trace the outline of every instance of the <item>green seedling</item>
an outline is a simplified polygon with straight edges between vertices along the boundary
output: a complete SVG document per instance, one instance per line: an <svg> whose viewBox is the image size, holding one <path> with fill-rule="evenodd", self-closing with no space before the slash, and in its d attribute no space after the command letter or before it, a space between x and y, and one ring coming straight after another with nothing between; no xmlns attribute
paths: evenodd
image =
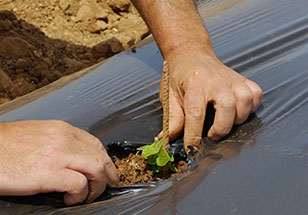
<svg viewBox="0 0 308 215"><path fill-rule="evenodd" d="M175 172L178 172L177 168L173 165L171 163L174 162L174 157L169 155L163 147L163 140L158 140L158 138L155 138L153 144L149 145L147 145L137 148L137 150L142 151L142 157L145 158L152 167L153 172L158 173L160 172L160 168L170 163L169 168L170 169Z"/></svg>

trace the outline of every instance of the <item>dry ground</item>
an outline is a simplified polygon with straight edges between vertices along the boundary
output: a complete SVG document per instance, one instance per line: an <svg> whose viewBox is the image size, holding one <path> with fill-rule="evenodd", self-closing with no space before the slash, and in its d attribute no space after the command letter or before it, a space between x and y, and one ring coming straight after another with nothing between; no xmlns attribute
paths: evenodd
<svg viewBox="0 0 308 215"><path fill-rule="evenodd" d="M9 0L1 0L0 5L0 104L4 103L23 95L48 84L64 76L75 72L99 62L125 49L134 44L149 34L149 31L142 19L129 0Z"/></svg>

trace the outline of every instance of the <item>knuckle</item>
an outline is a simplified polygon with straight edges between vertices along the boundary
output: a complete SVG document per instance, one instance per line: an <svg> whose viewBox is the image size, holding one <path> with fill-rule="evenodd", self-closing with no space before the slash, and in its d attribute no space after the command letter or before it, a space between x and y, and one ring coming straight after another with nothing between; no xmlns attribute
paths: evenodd
<svg viewBox="0 0 308 215"><path fill-rule="evenodd" d="M69 125L69 124L63 121L57 120L51 120L47 128L48 133L51 135L61 135L61 136L65 134L68 129Z"/></svg>
<svg viewBox="0 0 308 215"><path fill-rule="evenodd" d="M227 95L223 95L219 97L218 101L220 104L219 103L220 107L222 107L224 109L234 109L236 105L236 103L234 97L231 97Z"/></svg>
<svg viewBox="0 0 308 215"><path fill-rule="evenodd" d="M204 119L204 114L205 116L204 109L201 107L189 107L187 111L186 115L189 119L199 121Z"/></svg>
<svg viewBox="0 0 308 215"><path fill-rule="evenodd" d="M77 188L75 189L79 191L77 192L81 192L81 190L84 190L82 189L88 186L88 181L86 177L78 177L78 179L76 179L74 183L76 183L76 186L73 186L73 188Z"/></svg>
<svg viewBox="0 0 308 215"><path fill-rule="evenodd" d="M252 93L247 90L245 90L238 92L237 95L239 102L243 103L248 105L253 103L253 97Z"/></svg>
<svg viewBox="0 0 308 215"><path fill-rule="evenodd" d="M51 121L55 126L60 127L67 127L70 125L66 122L61 120L51 120Z"/></svg>
<svg viewBox="0 0 308 215"><path fill-rule="evenodd" d="M109 169L113 168L114 166L114 165L111 159L107 158L105 159L104 168Z"/></svg>
<svg viewBox="0 0 308 215"><path fill-rule="evenodd" d="M105 169L106 161L105 161L101 159L97 158L97 171L101 173L105 171Z"/></svg>
<svg viewBox="0 0 308 215"><path fill-rule="evenodd" d="M220 136L224 136L228 134L230 132L231 128L225 127L216 127L214 128L213 128L215 135Z"/></svg>
<svg viewBox="0 0 308 215"><path fill-rule="evenodd" d="M261 88L259 87L258 87L253 91L255 92L253 92L255 97L256 97L258 101L261 101L263 97L263 92Z"/></svg>

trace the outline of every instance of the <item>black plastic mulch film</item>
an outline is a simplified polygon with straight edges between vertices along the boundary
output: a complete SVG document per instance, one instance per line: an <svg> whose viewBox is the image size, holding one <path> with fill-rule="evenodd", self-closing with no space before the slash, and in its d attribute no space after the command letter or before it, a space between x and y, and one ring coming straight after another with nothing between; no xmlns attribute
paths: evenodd
<svg viewBox="0 0 308 215"><path fill-rule="evenodd" d="M249 120L241 126L235 127L226 139L218 144L206 142L208 154L196 164L193 170L162 182L109 189L93 204L65 207L60 200L60 194L47 194L28 197L0 197L0 214L224 214L308 214L308 0L210 0L199 2L199 11L212 38L215 51L221 60L241 74L258 83L264 91L264 98L255 115L250 116ZM158 97L159 84L162 65L162 58L156 44L153 42L136 49L136 53L128 51L117 55L90 72L60 87L55 87L36 99L34 94L0 107L0 121L12 121L30 119L61 119L86 130L99 137L106 146L110 143L128 141L128 143L151 142L161 128L162 112ZM176 144L181 143L180 138Z"/></svg>

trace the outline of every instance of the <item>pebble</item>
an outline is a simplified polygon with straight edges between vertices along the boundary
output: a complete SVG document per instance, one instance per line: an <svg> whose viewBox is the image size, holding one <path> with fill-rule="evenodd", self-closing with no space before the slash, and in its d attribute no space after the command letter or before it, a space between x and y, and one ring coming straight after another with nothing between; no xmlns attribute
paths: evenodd
<svg viewBox="0 0 308 215"><path fill-rule="evenodd" d="M66 0L60 0L59 3L60 8L65 12L68 8L69 10L70 4L67 0Z"/></svg>
<svg viewBox="0 0 308 215"><path fill-rule="evenodd" d="M99 43L93 47L92 52L93 56L96 58L104 57L106 58L111 56L114 54L121 52L124 48L122 44L116 37L112 37L112 38L106 40Z"/></svg>
<svg viewBox="0 0 308 215"><path fill-rule="evenodd" d="M127 12L129 10L130 4L131 4L129 0L111 0L109 1L109 5L114 11L121 12Z"/></svg>
<svg viewBox="0 0 308 215"><path fill-rule="evenodd" d="M65 57L63 60L67 66L70 70L71 72L75 72L80 70L85 67L81 62L74 59L68 58L70 57Z"/></svg>
<svg viewBox="0 0 308 215"><path fill-rule="evenodd" d="M27 56L29 56L32 52L33 47L27 42L24 40L20 38L16 37L4 37L0 42L0 55L4 56L8 56L17 59Z"/></svg>
<svg viewBox="0 0 308 215"><path fill-rule="evenodd" d="M0 70L0 89L2 89L0 90L7 89L13 85L13 83L9 76L1 69Z"/></svg>
<svg viewBox="0 0 308 215"><path fill-rule="evenodd" d="M79 21L86 21L92 19L90 18L94 18L94 12L90 6L88 5L82 5L79 9L76 16L76 20Z"/></svg>

